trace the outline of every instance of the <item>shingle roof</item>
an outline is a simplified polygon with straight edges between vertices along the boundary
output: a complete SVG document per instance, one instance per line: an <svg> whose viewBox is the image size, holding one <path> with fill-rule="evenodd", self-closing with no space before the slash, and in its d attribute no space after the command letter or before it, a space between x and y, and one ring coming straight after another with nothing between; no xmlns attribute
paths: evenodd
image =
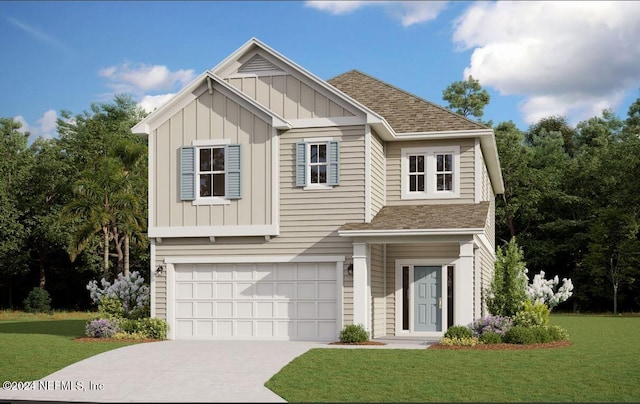
<svg viewBox="0 0 640 404"><path fill-rule="evenodd" d="M482 202L475 204L452 204L420 205L386 206L382 208L370 223L345 223L339 230L426 230L449 229L477 229L484 228L486 219L489 212L489 202Z"/></svg>
<svg viewBox="0 0 640 404"><path fill-rule="evenodd" d="M486 129L487 127L389 84L356 70L351 70L327 81L327 82L385 118L396 133L406 133L440 131Z"/></svg>

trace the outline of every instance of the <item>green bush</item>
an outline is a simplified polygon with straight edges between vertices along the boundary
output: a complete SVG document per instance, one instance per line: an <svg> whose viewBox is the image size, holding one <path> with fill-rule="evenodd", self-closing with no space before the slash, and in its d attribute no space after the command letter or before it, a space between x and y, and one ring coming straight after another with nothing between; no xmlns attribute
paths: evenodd
<svg viewBox="0 0 640 404"><path fill-rule="evenodd" d="M364 329L363 325L358 325L352 324L344 327L344 328L340 333L340 341L347 343L355 343L364 342L369 340L369 333Z"/></svg>
<svg viewBox="0 0 640 404"><path fill-rule="evenodd" d="M167 331L167 325L166 321L158 318L144 318L140 319L124 319L120 321L119 328L121 332L130 335L138 335L136 334L144 335L144 338L159 339L166 339Z"/></svg>
<svg viewBox="0 0 640 404"><path fill-rule="evenodd" d="M533 334L535 335L536 343L547 343L553 341L552 337L548 330L548 327L532 327L531 330L533 330Z"/></svg>
<svg viewBox="0 0 640 404"><path fill-rule="evenodd" d="M98 308L99 318L118 319L122 319L124 316L124 309L120 300L116 298L109 297L104 296L100 300Z"/></svg>
<svg viewBox="0 0 640 404"><path fill-rule="evenodd" d="M23 301L25 311L31 313L37 313L42 312L47 313L51 312L51 306L50 308L51 299L48 292L40 287L35 287Z"/></svg>
<svg viewBox="0 0 640 404"><path fill-rule="evenodd" d="M498 344L502 343L502 336L495 332L489 331L480 335L479 339L481 343L488 344Z"/></svg>
<svg viewBox="0 0 640 404"><path fill-rule="evenodd" d="M528 300L523 304L523 308L519 311L516 314L513 318L513 325L525 327L543 327L549 325L549 319L550 309L543 303L538 302L534 303Z"/></svg>
<svg viewBox="0 0 640 404"><path fill-rule="evenodd" d="M471 338L472 334L471 330L467 327L459 325L454 325L456 326L449 327L447 331L445 332L444 337L449 338Z"/></svg>
<svg viewBox="0 0 640 404"><path fill-rule="evenodd" d="M559 326L554 325L552 326L548 326L547 329L551 338L552 341L565 341L569 340L569 336L566 330Z"/></svg>
<svg viewBox="0 0 640 404"><path fill-rule="evenodd" d="M443 345L450 346L477 346L480 342L477 337L446 337L446 336L441 339L439 343Z"/></svg>
<svg viewBox="0 0 640 404"><path fill-rule="evenodd" d="M504 342L514 344L524 344L522 345L537 343L536 339L537 337L534 329L526 327L520 326L514 326L505 333Z"/></svg>

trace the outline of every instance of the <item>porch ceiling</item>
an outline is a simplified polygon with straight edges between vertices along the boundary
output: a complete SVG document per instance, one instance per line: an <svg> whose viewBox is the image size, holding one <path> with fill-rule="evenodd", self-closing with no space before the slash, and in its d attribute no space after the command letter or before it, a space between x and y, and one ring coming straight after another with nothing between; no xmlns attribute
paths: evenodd
<svg viewBox="0 0 640 404"><path fill-rule="evenodd" d="M480 230L484 228L491 203L485 202L469 204L452 204L418 205L386 206L382 208L370 223L347 223L340 227L339 232L345 235L351 231L387 231L410 230Z"/></svg>

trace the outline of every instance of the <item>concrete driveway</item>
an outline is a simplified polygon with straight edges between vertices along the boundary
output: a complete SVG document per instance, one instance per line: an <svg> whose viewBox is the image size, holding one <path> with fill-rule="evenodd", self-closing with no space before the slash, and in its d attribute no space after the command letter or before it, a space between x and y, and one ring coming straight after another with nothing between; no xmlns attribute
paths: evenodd
<svg viewBox="0 0 640 404"><path fill-rule="evenodd" d="M103 353L71 365L46 377L40 382L35 382L35 390L30 391L0 390L0 400L16 400L126 402L136 401L149 402L285 402L282 398L265 387L264 383L294 358L312 348L326 346L326 343L281 341L164 341L132 345Z"/></svg>

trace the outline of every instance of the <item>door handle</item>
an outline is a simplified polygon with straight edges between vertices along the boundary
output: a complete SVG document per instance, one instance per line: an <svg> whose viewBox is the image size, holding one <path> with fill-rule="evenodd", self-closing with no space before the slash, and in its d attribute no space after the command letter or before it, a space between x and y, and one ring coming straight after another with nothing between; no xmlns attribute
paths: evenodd
<svg viewBox="0 0 640 404"><path fill-rule="evenodd" d="M441 309L442 309L442 297L439 297L438 300L438 308Z"/></svg>

